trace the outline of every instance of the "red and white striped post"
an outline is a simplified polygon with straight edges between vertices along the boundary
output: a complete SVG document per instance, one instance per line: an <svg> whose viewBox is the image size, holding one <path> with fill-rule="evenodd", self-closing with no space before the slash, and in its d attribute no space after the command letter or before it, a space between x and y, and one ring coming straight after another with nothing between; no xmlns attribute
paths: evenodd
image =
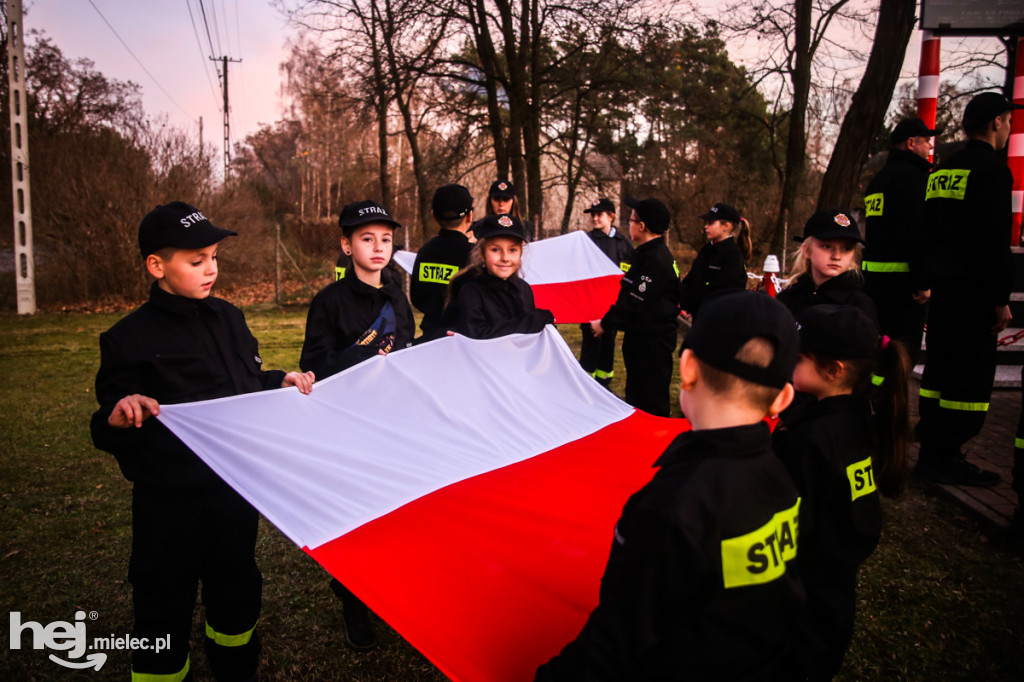
<svg viewBox="0 0 1024 682"><path fill-rule="evenodd" d="M930 128L934 128L936 123L937 105L939 91L940 39L930 31L922 31L921 54L919 69L918 96L918 117ZM928 160L932 160L931 154Z"/></svg>
<svg viewBox="0 0 1024 682"><path fill-rule="evenodd" d="M1012 197L1012 228L1011 245L1016 246L1021 243L1022 210L1024 212L1024 111L1016 111L1013 116L1008 147L1008 164L1014 178ZM1020 37L1017 44L1015 71L1013 94L1013 102L1020 105L1024 105L1024 37Z"/></svg>

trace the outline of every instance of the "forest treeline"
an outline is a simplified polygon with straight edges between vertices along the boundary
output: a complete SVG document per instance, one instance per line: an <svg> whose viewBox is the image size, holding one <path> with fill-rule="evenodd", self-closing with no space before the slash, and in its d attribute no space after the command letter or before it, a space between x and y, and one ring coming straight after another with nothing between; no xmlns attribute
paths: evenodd
<svg viewBox="0 0 1024 682"><path fill-rule="evenodd" d="M145 115L137 85L105 77L86 59L68 56L44 34L30 35L25 47L37 295L41 306L140 298L146 286L136 245L137 222L153 206L177 198L202 207L216 223L241 233L231 244L224 285L272 281L276 224L290 252L301 264L330 264L337 252L336 213L348 202L370 197L385 202L407 229L397 237L415 250L433 231L428 205L434 188L451 181L469 185L483 213L485 190L496 177L508 177L518 187L524 213L548 236L584 226L582 211L597 196L660 196L674 215L670 242L681 252L703 241L697 216L718 200L738 205L754 227L754 267L826 199L853 203L868 155L884 148L891 120L886 121L899 69L878 82L877 60L901 63L913 22L914 0L884 0L853 10L848 2L801 1L740 3L717 19L679 11L679 4L600 0L560 3L544 0L281 0L299 34L280 72L285 115L234 144L229 176L223 179L221 150ZM871 53L830 52L826 31L839 26L877 32ZM756 33L764 62L747 70L730 59L725 38ZM872 102L860 102L864 88L848 81L837 87L838 62L860 56L874 80ZM961 92L946 86L939 113L949 117ZM0 300L13 308L13 274L4 274ZM0 183L10 185L9 151L0 160ZM0 192L0 214L11 216L10 193ZM0 107L6 124L8 100L4 74ZM860 127L849 133L842 122L856 113ZM0 246L10 247L11 230L0 232ZM909 100L913 91L903 87L896 96ZM828 162L842 151L842 168Z"/></svg>

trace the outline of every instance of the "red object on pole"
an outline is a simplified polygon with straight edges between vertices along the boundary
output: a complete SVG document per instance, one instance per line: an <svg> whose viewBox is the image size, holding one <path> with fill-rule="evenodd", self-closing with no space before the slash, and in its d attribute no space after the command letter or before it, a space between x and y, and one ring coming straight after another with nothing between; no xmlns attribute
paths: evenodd
<svg viewBox="0 0 1024 682"><path fill-rule="evenodd" d="M934 35L929 31L922 31L921 56L919 67L918 98L918 117L930 128L934 128L936 123L937 105L939 90L940 38ZM933 159L930 154L929 160Z"/></svg>
<svg viewBox="0 0 1024 682"><path fill-rule="evenodd" d="M1014 178L1012 197L1012 223L1011 246L1020 245L1021 239L1022 213L1024 209L1024 111L1018 111L1013 114L1011 133L1008 144L1008 164ZM1024 37L1020 37L1017 43L1013 98L1014 103L1024 106Z"/></svg>
<svg viewBox="0 0 1024 682"><path fill-rule="evenodd" d="M763 269L762 287L771 297L775 297L780 288L779 283L778 276L780 269L778 258L774 255L767 255L765 261Z"/></svg>

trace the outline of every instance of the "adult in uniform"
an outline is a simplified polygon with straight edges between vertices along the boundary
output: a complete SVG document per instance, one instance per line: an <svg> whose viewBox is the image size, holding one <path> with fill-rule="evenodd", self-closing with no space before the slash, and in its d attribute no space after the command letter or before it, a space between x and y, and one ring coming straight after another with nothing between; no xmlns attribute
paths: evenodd
<svg viewBox="0 0 1024 682"><path fill-rule="evenodd" d="M446 332L443 313L448 293L448 285L453 275L468 264L473 246L468 235L473 219L473 199L468 189L460 184L448 184L437 189L432 199L432 214L439 227L439 233L423 245L417 254L411 277L410 296L413 305L424 314L420 326L423 334L417 341L439 337Z"/></svg>
<svg viewBox="0 0 1024 682"><path fill-rule="evenodd" d="M961 447L981 431L989 404L995 371L997 336L1012 320L1008 304L1012 273L1010 247L1012 174L997 152L1007 146L1012 110L1018 108L996 92L980 93L968 103L963 116L963 129L968 138L967 146L944 163L930 176L925 197L925 218L930 234L927 257L933 275L927 337L927 358L920 391L919 460L914 473L938 483L985 486L995 485L1001 477L967 461Z"/></svg>
<svg viewBox="0 0 1024 682"><path fill-rule="evenodd" d="M862 263L865 291L876 303L880 333L903 342L914 360L920 349L925 315L925 305L930 295L930 284L923 263L924 245L929 236L925 229L924 218L925 189L931 168L929 157L934 136L942 132L927 127L920 118L912 118L899 121L890 137L890 150L885 166L870 182L865 192L865 248Z"/></svg>
<svg viewBox="0 0 1024 682"><path fill-rule="evenodd" d="M618 230L613 224L615 217L615 204L607 198L601 197L583 212L591 215L592 228L587 235L609 259L624 272L628 272L634 250L629 238ZM609 387L613 378L615 344L617 332L613 330L605 333L599 338L595 336L589 323L581 324L582 340L580 359L581 366L603 386Z"/></svg>
<svg viewBox="0 0 1024 682"><path fill-rule="evenodd" d="M654 198L640 200L629 196L625 203L633 209L630 219L630 236L637 245L630 269L622 278L618 298L602 318L591 322L592 329L597 337L608 331L623 329L622 352L627 375L625 391L625 402L651 414L668 417L670 413L670 385L673 366L673 352L677 339L677 320L679 309L678 267L663 238L672 217L664 203Z"/></svg>

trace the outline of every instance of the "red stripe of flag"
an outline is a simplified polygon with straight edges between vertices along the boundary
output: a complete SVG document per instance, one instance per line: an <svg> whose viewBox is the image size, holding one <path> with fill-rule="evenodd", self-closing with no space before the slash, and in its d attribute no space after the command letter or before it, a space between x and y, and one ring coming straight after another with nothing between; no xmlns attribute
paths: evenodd
<svg viewBox="0 0 1024 682"><path fill-rule="evenodd" d="M535 669L575 637L597 602L599 583L611 544L614 525L626 500L654 475L653 462L675 436L690 427L685 420L657 418L639 411L590 435L524 461L447 486L314 549L303 548L453 680L495 681L532 679Z"/></svg>
<svg viewBox="0 0 1024 682"><path fill-rule="evenodd" d="M544 284L531 284L537 308L550 310L555 314L555 323L583 323L602 318L609 308L615 301L618 295L622 275L618 274L582 280Z"/></svg>

